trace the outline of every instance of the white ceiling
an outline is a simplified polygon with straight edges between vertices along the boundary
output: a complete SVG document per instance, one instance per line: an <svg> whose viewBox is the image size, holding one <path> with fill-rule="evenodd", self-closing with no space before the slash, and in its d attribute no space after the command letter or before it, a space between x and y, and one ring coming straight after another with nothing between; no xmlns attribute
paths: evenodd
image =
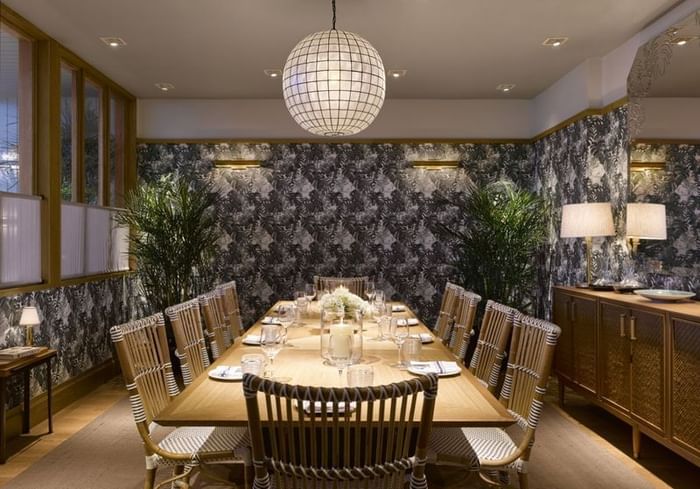
<svg viewBox="0 0 700 489"><path fill-rule="evenodd" d="M677 30L677 37L687 37L693 39L684 46L673 46L670 62L662 76L654 81L649 96L654 97L700 97L700 10L674 26Z"/></svg>
<svg viewBox="0 0 700 489"><path fill-rule="evenodd" d="M679 2L668 0L337 0L338 28L353 31L368 39L381 53L386 68L408 69L407 78L388 81L387 97L459 99L480 98L532 98L584 60L606 54ZM330 0L2 0L9 6L140 98L281 98L280 80L269 79L262 73L265 68L282 68L289 51L305 34L330 28ZM108 48L97 38L101 36L121 36L128 45L119 49ZM549 36L566 36L571 39L564 47L552 49L540 45ZM153 86L157 81L175 84L175 90L164 94ZM516 89L505 95L494 89L500 83L516 83Z"/></svg>

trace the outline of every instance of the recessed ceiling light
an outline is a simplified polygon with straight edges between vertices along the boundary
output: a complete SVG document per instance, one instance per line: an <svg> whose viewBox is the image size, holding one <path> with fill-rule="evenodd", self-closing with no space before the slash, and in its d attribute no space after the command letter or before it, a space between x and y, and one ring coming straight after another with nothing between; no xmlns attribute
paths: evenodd
<svg viewBox="0 0 700 489"><path fill-rule="evenodd" d="M552 47L559 47L566 43L569 39L566 37L548 37L543 41L542 45Z"/></svg>
<svg viewBox="0 0 700 489"><path fill-rule="evenodd" d="M407 70L403 69L389 69L391 70L387 70L387 73L390 78L397 79L406 76Z"/></svg>
<svg viewBox="0 0 700 489"><path fill-rule="evenodd" d="M281 78L282 74L282 70L278 69L265 69L264 72L268 77L273 78Z"/></svg>
<svg viewBox="0 0 700 489"><path fill-rule="evenodd" d="M114 48L121 47L126 45L126 43L122 38L116 37L100 37L101 42L102 41L109 46Z"/></svg>
<svg viewBox="0 0 700 489"><path fill-rule="evenodd" d="M158 82L160 83L155 83L155 86L162 91L166 92L171 90L175 88L175 87L172 83Z"/></svg>
<svg viewBox="0 0 700 489"><path fill-rule="evenodd" d="M496 88L496 89L505 93L508 92L512 91L515 87L517 85L513 84L499 84Z"/></svg>

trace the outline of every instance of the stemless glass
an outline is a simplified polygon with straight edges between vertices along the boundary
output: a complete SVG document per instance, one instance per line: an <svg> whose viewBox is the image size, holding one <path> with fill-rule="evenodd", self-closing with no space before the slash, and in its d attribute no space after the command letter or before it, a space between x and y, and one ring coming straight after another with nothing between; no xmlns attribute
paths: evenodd
<svg viewBox="0 0 700 489"><path fill-rule="evenodd" d="M395 344L398 346L398 362L392 366L402 369L406 368L402 361L401 349L404 342L409 335L410 331L407 321L400 321L396 318L392 318L390 322L390 335Z"/></svg>
<svg viewBox="0 0 700 489"><path fill-rule="evenodd" d="M273 363L276 356L282 350L284 339L283 326L276 324L266 324L262 326L260 341L260 345L263 352L267 357L269 361L269 371L267 368L264 375L265 378L273 378Z"/></svg>
<svg viewBox="0 0 700 489"><path fill-rule="evenodd" d="M383 303L387 301L385 299L385 295L384 291L376 289L375 290L374 301Z"/></svg>

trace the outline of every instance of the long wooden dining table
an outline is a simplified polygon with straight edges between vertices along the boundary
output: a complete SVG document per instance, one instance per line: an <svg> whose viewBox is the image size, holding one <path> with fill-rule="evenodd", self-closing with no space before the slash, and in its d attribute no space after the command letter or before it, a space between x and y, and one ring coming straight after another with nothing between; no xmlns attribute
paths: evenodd
<svg viewBox="0 0 700 489"><path fill-rule="evenodd" d="M156 416L155 422L164 426L247 426L247 415L241 382L215 380L204 374L197 378L172 402ZM459 375L440 377L433 421L435 427L464 426L495 426L504 427L513 424L514 420L490 392L462 365ZM287 344L274 360L274 376L290 378L289 383L312 386L343 387L347 385L345 377L340 377L337 367L324 365L320 352L320 321L316 303L312 303L302 325L289 327ZM391 365L397 362L398 348L391 340L378 341L373 339L377 336L377 325L372 319L364 321L363 363L374 366L374 385L386 384L412 378L412 374ZM261 347L245 345L239 337L231 348L225 351L220 358L211 365L210 370L222 365L240 365L241 356L248 353L261 353ZM422 344L421 361L438 360L454 361L455 357L438 338L433 343ZM416 326L411 327L411 334L432 332L420 321ZM416 317L407 306L404 312L393 313L394 317L409 319ZM260 334L262 318L247 331L246 335ZM286 302L278 302L265 314L272 317L277 307Z"/></svg>

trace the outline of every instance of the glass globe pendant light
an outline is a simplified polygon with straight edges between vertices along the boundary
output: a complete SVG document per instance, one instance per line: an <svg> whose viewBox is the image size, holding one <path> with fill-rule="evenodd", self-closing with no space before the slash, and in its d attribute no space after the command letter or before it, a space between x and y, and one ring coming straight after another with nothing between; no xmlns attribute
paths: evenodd
<svg viewBox="0 0 700 489"><path fill-rule="evenodd" d="M367 128L374 120L383 105L385 94L385 72L382 60L378 52L368 41L353 33L336 29L336 13L335 0L332 0L333 18L331 30L317 32L306 37L297 44L288 56L283 72L283 96L288 110L293 118L302 128L316 135L336 137L355 134Z"/></svg>

